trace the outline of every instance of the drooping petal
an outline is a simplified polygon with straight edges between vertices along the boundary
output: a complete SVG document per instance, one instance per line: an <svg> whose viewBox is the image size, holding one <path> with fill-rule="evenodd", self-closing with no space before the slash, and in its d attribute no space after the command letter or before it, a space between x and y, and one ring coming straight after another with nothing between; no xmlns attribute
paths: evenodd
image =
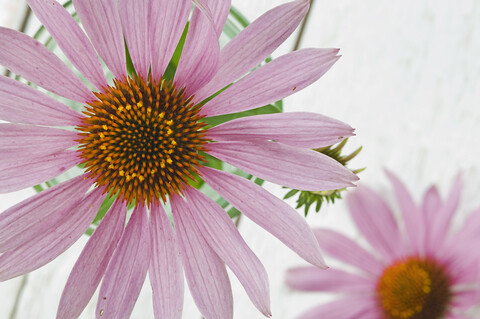
<svg viewBox="0 0 480 319"><path fill-rule="evenodd" d="M469 315L454 313L456 314L450 314L445 318L450 319L474 319L474 317L468 316Z"/></svg>
<svg viewBox="0 0 480 319"><path fill-rule="evenodd" d="M137 299L145 279L150 262L151 245L149 232L147 211L144 206L140 205L135 208L133 213L107 267L101 286L96 309L96 318L114 318L116 319L129 318Z"/></svg>
<svg viewBox="0 0 480 319"><path fill-rule="evenodd" d="M434 220L443 204L439 194L438 190L435 186L431 186L427 191L424 196L422 204L422 209L425 216L425 219L428 221Z"/></svg>
<svg viewBox="0 0 480 319"><path fill-rule="evenodd" d="M0 281L4 281L29 272L34 270L50 262L76 242L84 233L94 218L103 199L102 190L97 188L87 195L75 206L67 212L65 212L63 218L60 219L46 231L40 234L33 240L13 250L6 252L0 256Z"/></svg>
<svg viewBox="0 0 480 319"><path fill-rule="evenodd" d="M118 0L117 4L123 28L123 31L130 55L136 71L142 78L147 78L148 76L151 58L148 39L149 37L149 25L151 17L150 15L151 5L149 0Z"/></svg>
<svg viewBox="0 0 480 319"><path fill-rule="evenodd" d="M68 151L68 150L46 156L30 158L28 157L18 158L16 164L15 161L7 160L0 162L0 193L6 193L22 189L31 186L36 185L49 180L59 175L82 161L78 157L76 151Z"/></svg>
<svg viewBox="0 0 480 319"><path fill-rule="evenodd" d="M458 284L476 282L480 277L480 270L478 262L480 259L480 252L477 248L477 244L480 232L480 208L478 208L468 216L464 223L462 228L452 236L445 236L446 238L436 244L435 249L431 254L448 267L454 281ZM434 247L434 243L432 243L432 251Z"/></svg>
<svg viewBox="0 0 480 319"><path fill-rule="evenodd" d="M298 319L351 319L363 319L382 318L373 296L365 295L363 296L349 297L341 299L318 306L299 316Z"/></svg>
<svg viewBox="0 0 480 319"><path fill-rule="evenodd" d="M187 206L183 199L177 196L171 196L171 202L176 234L187 281L196 304L201 313L207 318L212 319L226 319L233 318L233 299L230 282L228 276L224 263L207 243L194 222L188 215Z"/></svg>
<svg viewBox="0 0 480 319"><path fill-rule="evenodd" d="M224 27L230 8L231 0L193 0L192 2L211 20L213 25L215 26L215 30L217 34L217 38L219 37Z"/></svg>
<svg viewBox="0 0 480 319"><path fill-rule="evenodd" d="M179 0L175 1L167 0L152 1L151 16L149 20L149 32L151 47L150 53L152 58L151 65L151 73L154 80L158 80L163 74L175 50L186 25L191 9L191 0Z"/></svg>
<svg viewBox="0 0 480 319"><path fill-rule="evenodd" d="M13 159L17 162L19 157L27 156L38 157L53 154L74 146L78 144L73 140L78 139L78 132L52 128L28 125L6 124L0 124L0 152L2 159Z"/></svg>
<svg viewBox="0 0 480 319"><path fill-rule="evenodd" d="M210 81L216 72L218 65L220 52L217 34L214 26L205 12L203 12L196 7L191 18L187 36L180 60L176 71L174 80L178 88L185 87L185 91L186 97L194 94L197 90ZM211 11L209 16L212 16Z"/></svg>
<svg viewBox="0 0 480 319"><path fill-rule="evenodd" d="M330 69L339 58L336 54L338 53L338 49L302 49L282 56L270 62L249 74L228 88L203 106L201 110L201 115L210 116L239 112L262 106L282 99L301 90L317 80Z"/></svg>
<svg viewBox="0 0 480 319"><path fill-rule="evenodd" d="M54 93L75 101L84 102L95 100L95 98L91 91L87 88L57 56L36 40L20 32L8 28L0 27L0 43L2 43L2 50L0 50L0 64L14 73Z"/></svg>
<svg viewBox="0 0 480 319"><path fill-rule="evenodd" d="M286 284L293 289L303 291L316 291L340 293L367 293L375 290L376 280L366 278L355 274L336 269L331 269L323 270L315 267L307 266L288 269L286 276Z"/></svg>
<svg viewBox="0 0 480 319"><path fill-rule="evenodd" d="M397 201L401 210L406 232L407 238L413 253L422 255L425 253L426 235L426 223L425 216L419 207L416 205L408 191L401 181L394 175L390 172L386 170L386 174L393 186Z"/></svg>
<svg viewBox="0 0 480 319"><path fill-rule="evenodd" d="M460 312L461 311L467 311L474 307L479 305L480 299L480 294L478 290L479 289L468 289L470 290L457 291L454 296L453 299L452 303L456 310Z"/></svg>
<svg viewBox="0 0 480 319"><path fill-rule="evenodd" d="M79 124L80 114L74 111L65 105L37 90L25 84L10 78L4 76L0 76L0 119L13 122L31 124L58 126L73 126Z"/></svg>
<svg viewBox="0 0 480 319"><path fill-rule="evenodd" d="M152 246L152 253L149 271L149 276L153 292L153 303L156 318L180 319L182 316L184 288L183 272L175 236L171 223L162 207L152 203L150 223L150 231Z"/></svg>
<svg viewBox="0 0 480 319"><path fill-rule="evenodd" d="M403 241L396 222L390 209L383 199L367 187L359 187L353 192L348 194L347 201L353 220L362 234L369 242L372 247L388 262L403 254L407 253L404 247Z"/></svg>
<svg viewBox="0 0 480 319"><path fill-rule="evenodd" d="M216 170L205 167L201 167L199 171L203 179L216 191L232 205L250 219L282 241L286 245L307 261L321 268L327 268L321 254L320 249L316 240L306 221L291 207L288 204L271 194L263 188L248 180L239 176Z"/></svg>
<svg viewBox="0 0 480 319"><path fill-rule="evenodd" d="M117 8L116 0L73 0L74 6L86 32L92 42L98 53L102 58L107 66L112 72L116 78L121 79L127 75L126 68L126 61L124 41L122 29L122 23Z"/></svg>
<svg viewBox="0 0 480 319"><path fill-rule="evenodd" d="M28 5L30 6L37 17L49 32L67 57L78 70L93 84L99 89L108 86L102 68L95 51L89 40L81 29L78 24L66 10L65 8L56 1L32 0L27 0Z"/></svg>
<svg viewBox="0 0 480 319"><path fill-rule="evenodd" d="M197 92L194 98L197 102L202 100L244 75L268 57L279 45L285 41L296 28L305 15L308 10L309 5L309 1L305 0L297 0L279 6L267 12L253 22L243 30L222 49L220 55L219 69L211 81Z"/></svg>
<svg viewBox="0 0 480 319"><path fill-rule="evenodd" d="M208 137L217 141L234 141L257 140L274 140L281 143L297 147L316 148L333 145L337 143L343 139L353 135L354 129L348 125L338 120L314 113L300 112L268 114L238 118L219 125L208 130Z"/></svg>
<svg viewBox="0 0 480 319"><path fill-rule="evenodd" d="M441 208L437 213L434 220L432 220L431 225L432 223L431 230L429 233L429 243L438 245L438 243L445 241L446 238L448 238L448 232L451 226L451 222L454 215L458 207L460 201L460 197L462 188L462 184L461 175L459 174L456 178L451 188L449 196Z"/></svg>
<svg viewBox="0 0 480 319"><path fill-rule="evenodd" d="M268 277L266 271L256 255L250 249L244 241L234 224L225 211L201 192L193 188L186 188L185 193L187 203L185 212L189 214L189 218L195 221L199 231L205 239L207 243L235 274L245 289L248 295L256 307L267 317L271 317L270 308Z"/></svg>
<svg viewBox="0 0 480 319"><path fill-rule="evenodd" d="M377 276L382 273L384 266L370 253L349 238L337 232L326 229L314 229L313 232L316 237L321 248L325 253L333 257L350 265L357 267L367 273Z"/></svg>
<svg viewBox="0 0 480 319"><path fill-rule="evenodd" d="M0 253L11 250L34 240L38 236L49 231L52 225L62 218L65 213L69 211L72 206L76 206L91 185L91 181L85 180L83 175L52 187L33 196L8 209L0 214Z"/></svg>
<svg viewBox="0 0 480 319"><path fill-rule="evenodd" d="M71 272L64 289L62 295L57 312L57 319L63 319L78 318L88 303L98 286L104 274L111 257L123 232L126 216L126 205L120 201L117 201L102 220L100 224L87 243Z"/></svg>
<svg viewBox="0 0 480 319"><path fill-rule="evenodd" d="M454 306L457 311L467 311L473 307L478 305L480 301L480 294L478 290L479 289L469 289L471 290L467 290L455 292L453 302L452 300L452 305Z"/></svg>
<svg viewBox="0 0 480 319"><path fill-rule="evenodd" d="M218 142L208 144L208 153L245 171L261 178L286 187L304 190L317 191L324 190L339 189L350 186L355 186L351 183L358 179L353 173L331 158L318 152L308 149L298 148L275 142L262 141L248 142Z"/></svg>

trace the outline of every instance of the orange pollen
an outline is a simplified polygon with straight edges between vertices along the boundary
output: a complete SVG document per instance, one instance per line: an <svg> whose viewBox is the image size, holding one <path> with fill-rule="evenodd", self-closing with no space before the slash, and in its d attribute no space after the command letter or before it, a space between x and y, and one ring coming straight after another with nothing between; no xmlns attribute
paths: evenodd
<svg viewBox="0 0 480 319"><path fill-rule="evenodd" d="M76 127L79 132L79 152L86 170L97 185L105 187L105 192L116 194L129 204L133 202L137 205L154 201L158 203L160 198L165 202L168 195L181 193L184 184L197 175L196 166L206 159L200 155L207 141L204 128L206 124L199 113L200 107L192 105L191 98L185 98L183 90L176 91L175 86L162 80L157 82L140 78L124 78L123 81L114 80L114 85L105 88L103 93L94 93L98 99L89 103L84 113L86 117L82 118L82 124Z"/></svg>
<svg viewBox="0 0 480 319"><path fill-rule="evenodd" d="M377 284L377 295L379 304L383 310L385 319L440 319L444 317L448 309L448 306L452 296L451 287L451 281L446 272L444 267L433 260L414 257L397 261L385 269Z"/></svg>

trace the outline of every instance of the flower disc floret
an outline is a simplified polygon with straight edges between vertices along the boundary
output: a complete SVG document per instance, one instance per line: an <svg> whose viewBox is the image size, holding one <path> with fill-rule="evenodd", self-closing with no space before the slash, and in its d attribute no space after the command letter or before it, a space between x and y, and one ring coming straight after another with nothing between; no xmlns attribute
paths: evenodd
<svg viewBox="0 0 480 319"><path fill-rule="evenodd" d="M438 319L443 318L447 311L447 307L452 296L451 289L451 281L447 275L444 268L433 260L423 259L413 257L400 260L387 267L380 278L377 287L378 299L386 319Z"/></svg>
<svg viewBox="0 0 480 319"><path fill-rule="evenodd" d="M76 128L80 131L79 152L86 170L98 186L103 186L106 192L117 195L129 204L135 202L136 204L158 202L161 197L164 202L168 195L181 193L183 185L196 174L196 166L205 159L200 155L206 142L203 127L206 125L198 113L200 108L192 104L189 98L185 98L183 90L177 90L175 86L162 80L157 82L136 77L126 78L122 81L114 80L114 85L108 87L101 93L94 93L98 99L87 104L83 123Z"/></svg>

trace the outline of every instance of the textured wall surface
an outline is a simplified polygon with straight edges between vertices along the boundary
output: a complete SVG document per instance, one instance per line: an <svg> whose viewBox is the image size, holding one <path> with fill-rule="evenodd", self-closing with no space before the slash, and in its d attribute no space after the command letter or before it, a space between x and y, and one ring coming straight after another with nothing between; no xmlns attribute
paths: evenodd
<svg viewBox="0 0 480 319"><path fill-rule="evenodd" d="M317 83L286 99L286 111L314 111L343 120L356 128L356 136L348 143L351 150L363 144L364 149L351 165L355 168L367 166L367 170L360 174L361 183L367 184L392 199L391 193L383 173L383 168L391 169L403 179L417 200L431 183L437 183L445 195L456 173L463 172L465 190L462 197L461 217L480 205L480 198L477 194L480 188L480 147L477 139L480 134L480 2L476 0L415 0L390 1L368 0L359 1L347 0L325 1L315 0L301 47L339 47L343 56L335 66ZM74 263L86 241L83 237L78 243L50 264L30 274L26 280L18 278L0 284L0 318L8 318L17 300L16 318L54 318L63 286ZM273 319L291 319L307 308L326 298L322 295L294 293L283 285L284 272L289 266L301 265L305 263L269 234L244 218L239 228L247 242L263 262L270 276ZM343 201L326 207L318 214L311 213L307 219L312 226L326 226L343 229L353 236L358 235L351 225ZM0 25L15 28L20 24L24 8L24 0L0 0ZM232 274L235 303L235 318L261 318ZM252 20L268 9L287 1L273 0L233 0L233 4ZM149 283L146 283L131 318L153 318ZM33 193L31 189L0 196L0 212ZM188 292L185 303L184 318L201 319ZM292 50L293 37L273 55L278 56ZM92 301L81 318L94 318L95 305ZM280 197L286 192L278 186L267 183L267 188ZM26 286L18 299L17 293L23 282Z"/></svg>

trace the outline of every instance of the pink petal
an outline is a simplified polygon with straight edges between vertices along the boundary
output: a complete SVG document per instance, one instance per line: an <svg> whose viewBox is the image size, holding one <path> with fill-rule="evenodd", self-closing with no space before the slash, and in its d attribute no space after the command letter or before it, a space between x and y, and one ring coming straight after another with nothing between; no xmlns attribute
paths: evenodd
<svg viewBox="0 0 480 319"><path fill-rule="evenodd" d="M39 20L43 24L65 54L75 67L92 83L99 89L108 86L102 68L95 51L89 40L81 29L79 25L65 9L62 5L55 1L33 0L27 0L28 5L30 6Z"/></svg>
<svg viewBox="0 0 480 319"><path fill-rule="evenodd" d="M79 124L80 114L74 111L68 107L52 98L29 86L13 79L2 76L0 76L0 119L8 121L22 123L43 125L60 126L71 126Z"/></svg>
<svg viewBox="0 0 480 319"><path fill-rule="evenodd" d="M455 292L452 303L454 308L454 309L464 311L466 311L475 306L479 305L480 299L480 292L476 289L470 289L472 290L467 290Z"/></svg>
<svg viewBox="0 0 480 319"><path fill-rule="evenodd" d="M463 224L462 228L451 238L450 242L460 241L460 240L464 241L471 240L480 235L480 207L471 212L468 216Z"/></svg>
<svg viewBox="0 0 480 319"><path fill-rule="evenodd" d="M151 45L150 53L152 58L151 73L154 80L158 80L163 74L175 50L186 25L191 9L191 0L179 0L175 1L167 0L152 1L151 16L149 20L149 41Z"/></svg>
<svg viewBox="0 0 480 319"><path fill-rule="evenodd" d="M427 191L424 196L422 204L422 209L425 215L425 219L428 221L434 220L437 216L438 212L442 206L443 204L439 194L438 190L435 186L431 186Z"/></svg>
<svg viewBox="0 0 480 319"><path fill-rule="evenodd" d="M199 310L206 318L213 319L224 319L233 318L233 298L230 283L224 263L207 243L194 221L188 215L190 210L184 200L177 196L172 196L171 201L176 233L186 277L192 295Z"/></svg>
<svg viewBox="0 0 480 319"><path fill-rule="evenodd" d="M321 254L320 249L316 240L306 221L291 207L283 201L268 192L263 188L239 176L216 170L205 167L201 167L199 171L202 177L213 189L250 219L279 239L286 245L307 261L321 268L327 268Z"/></svg>
<svg viewBox="0 0 480 319"><path fill-rule="evenodd" d="M396 197L401 210L405 227L407 238L413 253L421 255L425 253L426 235L426 220L422 210L416 205L408 191L403 184L394 174L386 170L386 174L393 186Z"/></svg>
<svg viewBox="0 0 480 319"><path fill-rule="evenodd" d="M30 158L28 153L19 154L17 161L18 162L5 160L0 163L0 193L6 193L22 189L31 186L36 185L49 180L61 174L72 167L76 165L80 162L76 151L65 151L46 156Z"/></svg>
<svg viewBox="0 0 480 319"><path fill-rule="evenodd" d="M460 314L456 313L458 314L450 314L445 318L450 319L473 319L476 317L472 317L464 314Z"/></svg>
<svg viewBox="0 0 480 319"><path fill-rule="evenodd" d="M263 266L256 255L253 253L244 241L234 224L223 209L201 192L193 188L188 188L184 191L187 202L185 213L190 214L189 218L195 221L199 230L205 239L207 243L235 274L245 289L248 295L257 308L267 317L271 317L269 294L268 276Z"/></svg>
<svg viewBox="0 0 480 319"><path fill-rule="evenodd" d="M366 296L350 297L323 304L310 310L298 317L298 319L351 319L365 319L382 318L373 296Z"/></svg>
<svg viewBox="0 0 480 319"><path fill-rule="evenodd" d="M429 234L429 242L433 245L438 245L440 243L444 242L447 237L448 232L451 226L451 222L454 215L457 209L459 204L462 187L461 175L459 174L456 178L450 192L450 195L437 213L435 217L431 223L431 230Z"/></svg>
<svg viewBox="0 0 480 319"><path fill-rule="evenodd" d="M117 4L120 17L122 22L124 35L126 40L130 55L136 71L142 78L147 78L151 59L149 47L148 38L150 19L150 9L151 1L147 0L118 0Z"/></svg>
<svg viewBox="0 0 480 319"><path fill-rule="evenodd" d="M27 125L5 124L0 124L0 152L2 155L2 159L13 159L17 161L19 156L25 156L38 157L48 155L65 150L78 144L74 140L79 138L77 132L45 127Z"/></svg>
<svg viewBox="0 0 480 319"><path fill-rule="evenodd" d="M212 25L214 25L217 34L217 38L220 37L230 9L231 0L193 0L192 2L212 21Z"/></svg>
<svg viewBox="0 0 480 319"><path fill-rule="evenodd" d="M117 79L121 79L127 75L126 70L126 62L124 41L122 29L122 23L117 8L116 0L73 0L74 6L86 32L92 42L98 53L102 58L107 66L113 73Z"/></svg>
<svg viewBox="0 0 480 319"><path fill-rule="evenodd" d="M309 149L298 148L275 142L259 141L249 142L218 142L208 144L208 153L251 174L274 183L291 188L314 191L339 189L350 186L355 186L351 183L359 179L353 173L331 158L327 156Z"/></svg>
<svg viewBox="0 0 480 319"><path fill-rule="evenodd" d="M72 100L82 102L91 101L95 99L92 93L72 72L58 57L36 40L22 33L11 29L0 27L0 43L2 43L2 50L0 50L0 64L14 73L52 92Z"/></svg>
<svg viewBox="0 0 480 319"><path fill-rule="evenodd" d="M353 192L348 194L347 201L353 220L364 237L367 239L374 250L379 252L386 262L390 262L405 253L404 244L397 225L392 213L387 205L381 197L368 188L364 187L359 187Z"/></svg>
<svg viewBox="0 0 480 319"><path fill-rule="evenodd" d="M74 206L76 206L92 183L90 180L85 180L83 175L54 186L23 201L0 214L0 253L11 250L34 240L40 235L46 232Z"/></svg>
<svg viewBox="0 0 480 319"><path fill-rule="evenodd" d="M205 13L200 10L196 7L193 12L189 27L188 33L178 66L176 71L174 80L178 88L185 87L186 96L193 95L197 90L210 81L217 71L220 52L218 40L215 27ZM210 11L210 17L212 16Z"/></svg>
<svg viewBox="0 0 480 319"><path fill-rule="evenodd" d="M23 245L5 253L0 256L0 281L4 281L29 272L34 270L50 262L67 249L82 236L94 218L103 199L102 192L100 189L95 189L70 210L64 214L63 218L59 219L56 223L41 233L33 240Z"/></svg>
<svg viewBox="0 0 480 319"><path fill-rule="evenodd" d="M270 62L249 74L228 88L203 106L201 110L202 115L211 116L244 111L265 105L282 99L305 88L317 80L330 69L339 58L336 54L338 53L338 49L303 49L282 56Z"/></svg>
<svg viewBox="0 0 480 319"><path fill-rule="evenodd" d="M172 225L165 212L161 206L153 204L151 210L150 231L152 246L152 257L149 270L149 276L153 292L153 303L156 318L180 319L182 316L184 287L183 272L179 255L180 255Z"/></svg>
<svg viewBox="0 0 480 319"><path fill-rule="evenodd" d="M478 262L480 259L480 250L476 249L479 238L480 230L480 209L478 209L468 216L464 224L457 233L452 236L447 236L447 239L437 243L436 250L431 254L444 264L448 265L449 271L455 282L460 284L465 283L471 283L477 281L480 277L480 269ZM433 243L432 250L433 252Z"/></svg>
<svg viewBox="0 0 480 319"><path fill-rule="evenodd" d="M129 318L144 282L150 262L151 245L149 232L147 210L142 206L135 207L135 209L117 246L105 272L100 291L96 309L96 319L101 317L118 319L125 318Z"/></svg>
<svg viewBox="0 0 480 319"><path fill-rule="evenodd" d="M242 76L266 59L279 45L285 41L296 28L305 15L308 10L309 5L309 1L303 0L297 0L279 6L267 12L254 21L241 32L222 49L220 55L220 63L218 71L210 82L196 93L194 101L201 101Z"/></svg>
<svg viewBox="0 0 480 319"><path fill-rule="evenodd" d="M78 318L96 290L104 274L111 257L123 232L127 210L125 204L118 200L106 215L87 243L80 256L74 266L63 291L57 313L57 319L63 319Z"/></svg>
<svg viewBox="0 0 480 319"><path fill-rule="evenodd" d="M465 285L470 286L474 283L478 282L480 278L480 268L478 262L480 255L476 253L469 255L466 249L461 249L464 251L460 252L454 253L450 255L446 254L438 259L444 264L448 265L448 271L451 278L455 285ZM468 244L469 250L476 249L476 242ZM446 262L443 261L448 258L449 260ZM466 244L461 242L458 244ZM480 290L478 293L480 294Z"/></svg>
<svg viewBox="0 0 480 319"><path fill-rule="evenodd" d="M380 275L383 271L384 267L374 256L349 238L335 231L324 229L314 229L313 231L322 250L327 254L339 260L356 267L374 276Z"/></svg>
<svg viewBox="0 0 480 319"><path fill-rule="evenodd" d="M374 280L340 270L332 269L323 270L315 267L308 266L306 267L300 267L289 269L286 275L286 284L293 289L303 291L317 291L339 293L355 293L360 294L369 293L375 290L376 283Z"/></svg>
<svg viewBox="0 0 480 319"><path fill-rule="evenodd" d="M343 139L353 135L354 129L342 122L316 113L296 112L286 113L268 114L245 117L232 120L209 129L207 133L209 138L218 141L272 140L274 140L281 143L297 147L314 148L329 146L337 143Z"/></svg>

